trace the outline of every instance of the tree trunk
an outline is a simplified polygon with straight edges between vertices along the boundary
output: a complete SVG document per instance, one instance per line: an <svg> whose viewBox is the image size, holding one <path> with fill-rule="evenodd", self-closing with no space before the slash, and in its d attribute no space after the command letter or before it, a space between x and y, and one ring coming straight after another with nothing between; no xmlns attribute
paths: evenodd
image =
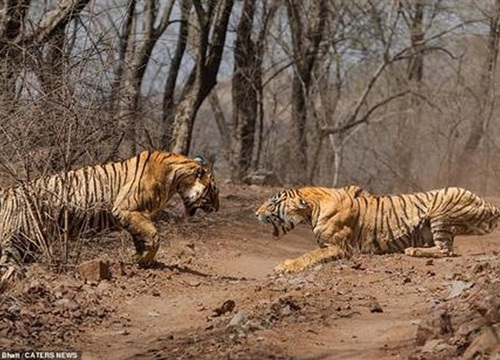
<svg viewBox="0 0 500 360"><path fill-rule="evenodd" d="M65 90L67 90L64 78L64 67L66 63L64 47L66 42L65 28L61 27L47 43L46 48L46 54L45 58L40 60L40 75L39 75L44 93L48 96L57 99L68 99L69 93Z"/></svg>
<svg viewBox="0 0 500 360"><path fill-rule="evenodd" d="M126 63L129 45L130 34L133 34L132 29L134 25L134 19L136 0L130 0L127 5L127 7L121 28L119 31L117 50L118 54L117 65L113 81L111 87L111 95L110 99L111 107L115 112L118 108L118 101L120 94L120 83L123 79L123 74Z"/></svg>
<svg viewBox="0 0 500 360"><path fill-rule="evenodd" d="M161 147L167 149L172 139L172 126L175 113L175 94L176 84L182 59L183 59L188 39L190 26L189 21L189 17L192 6L192 0L183 0L181 3L181 20L178 38L174 56L171 61L167 78L164 90L163 101L162 119L163 125L163 132L161 142Z"/></svg>
<svg viewBox="0 0 500 360"><path fill-rule="evenodd" d="M31 2L30 0L4 1L2 11L0 11L0 86L1 98L6 106L11 106L12 101L15 97L15 86L19 70L19 64L23 62L22 57L23 53L42 45L50 39L59 36L68 23L80 14L80 13L89 2L89 0L64 0L59 3L58 7L49 13L40 23L37 27L31 28L30 27L24 28L26 18Z"/></svg>
<svg viewBox="0 0 500 360"><path fill-rule="evenodd" d="M479 165L474 163L474 159L487 132L490 119L492 115L492 110L495 99L494 89L493 85L499 50L500 30L500 0L496 0L494 12L490 18L490 25L489 34L487 42L487 52L484 66L479 81L479 86L477 114L471 125L471 129L463 150L458 158L456 171L452 173L451 180L455 182L463 183L463 186L472 187L483 192L485 189L479 189L480 185L486 188L486 183L478 184L477 179L467 178L472 175L467 170L472 165ZM484 174L481 174L481 178L485 178Z"/></svg>
<svg viewBox="0 0 500 360"><path fill-rule="evenodd" d="M396 160L400 174L398 185L396 191L407 192L415 190L411 186L414 175L412 169L413 169L414 147L421 117L421 100L416 96L410 96L408 100L404 101L403 105L401 121L398 125L398 146L396 146ZM423 79L424 65L424 48L425 34L423 25L425 0L418 0L414 2L414 7L411 11L410 16L411 20L410 27L410 39L411 43L410 54L406 75L408 87L412 89L417 93L420 91Z"/></svg>
<svg viewBox="0 0 500 360"><path fill-rule="evenodd" d="M141 92L141 88L145 72L153 50L158 40L168 26L169 20L173 5L173 0L163 9L163 13L157 20L158 14L159 4L158 0L145 0L144 18L142 23L144 30L143 37L138 46L131 47L132 42L136 40L136 34L133 30L135 26L126 24L125 30L129 31L127 42L124 46L128 50L126 58L126 63L120 65L121 72L118 74L122 77L118 80L118 87L119 91L117 116L119 126L123 134L118 150L120 158L128 158L136 154L139 140L138 136L139 132L139 124L137 121L137 116L139 112L139 103ZM134 11L129 11L128 16L133 15ZM154 26L158 21L158 26ZM130 2L133 6L134 1ZM133 23L138 21L134 20Z"/></svg>
<svg viewBox="0 0 500 360"><path fill-rule="evenodd" d="M261 69L260 70L262 60L256 52L256 45L252 39L252 26L255 9L255 0L244 0L243 9L237 30L237 34L234 52L234 72L232 82L233 116L233 121L234 127L232 141L233 148L232 155L233 159L232 163L233 167L231 172L233 181L238 183L242 181L250 168L251 164L254 144L255 128L258 112L258 87L262 80Z"/></svg>
<svg viewBox="0 0 500 360"><path fill-rule="evenodd" d="M323 36L326 21L327 5L326 0L315 0L311 1L312 5L311 14L303 14L303 4L292 0L286 1L289 24L290 22L294 65L294 74L292 82L292 109L291 154L292 158L290 162L295 166L290 172L292 182L298 184L306 184L308 176L308 154L307 131L307 102L309 91L312 81L312 73L318 56L320 44Z"/></svg>
<svg viewBox="0 0 500 360"><path fill-rule="evenodd" d="M223 0L219 1L210 1L207 11L203 8L201 2L195 1L193 2L197 15L200 29L200 33L198 37L198 51L195 65L184 88L179 101L177 105L171 128L171 141L169 147L171 151L184 154L188 154L190 149L192 133L197 112L205 99L216 84L216 79L222 57L229 19L234 0ZM212 17L215 12L218 16Z"/></svg>

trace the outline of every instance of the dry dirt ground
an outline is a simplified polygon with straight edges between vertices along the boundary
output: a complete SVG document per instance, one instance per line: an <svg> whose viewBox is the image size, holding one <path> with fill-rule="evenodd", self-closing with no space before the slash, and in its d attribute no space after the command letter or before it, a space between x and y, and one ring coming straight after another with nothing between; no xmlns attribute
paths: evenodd
<svg viewBox="0 0 500 360"><path fill-rule="evenodd" d="M443 359L447 358L500 359L500 278L500 231L481 237L459 237L455 242L459 257L432 260L406 257L402 255L362 256L323 265L299 274L276 277L271 270L277 263L300 255L317 247L308 228L298 228L277 241L272 238L271 229L254 219L254 210L275 189L226 185L221 190L222 210L216 214L198 214L192 219L172 218L158 223L165 240L158 259L163 265L155 269L142 270L127 264L110 280L90 284L74 278L72 273L56 274L37 266L30 268L28 278L0 297L0 349L81 350L85 359ZM118 261L132 246L125 233L88 243L86 256Z"/></svg>

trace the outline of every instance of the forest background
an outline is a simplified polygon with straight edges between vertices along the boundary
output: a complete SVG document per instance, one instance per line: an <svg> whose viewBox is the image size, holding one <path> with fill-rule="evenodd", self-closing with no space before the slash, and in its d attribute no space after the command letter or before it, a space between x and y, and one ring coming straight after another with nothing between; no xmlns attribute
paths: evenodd
<svg viewBox="0 0 500 360"><path fill-rule="evenodd" d="M454 185L467 187L482 194L500 194L500 128L497 83L499 76L497 65L500 35L500 0L454 1L406 0L202 0L4 0L0 6L0 178L2 186L83 165L129 157L144 149L154 148L194 155L202 152L215 162L217 177L239 183L253 182L280 185L342 186L353 183L376 192L407 192Z"/></svg>

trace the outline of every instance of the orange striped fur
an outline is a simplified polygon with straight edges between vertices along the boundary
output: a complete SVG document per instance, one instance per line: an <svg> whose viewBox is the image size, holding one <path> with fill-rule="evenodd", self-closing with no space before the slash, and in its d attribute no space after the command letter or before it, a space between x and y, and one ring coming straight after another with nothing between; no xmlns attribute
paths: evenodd
<svg viewBox="0 0 500 360"><path fill-rule="evenodd" d="M373 195L366 191L354 186L338 189L314 187L283 190L261 205L256 213L259 220L271 224L275 236L289 231L299 224L304 223L311 227L320 248L298 259L288 260L276 268L276 272L288 272L299 271L318 263L357 253L379 254L404 252L408 255L436 257L453 255L453 240L456 235L477 235L490 233L498 224L500 210L466 189L453 187L411 194L384 196Z"/></svg>

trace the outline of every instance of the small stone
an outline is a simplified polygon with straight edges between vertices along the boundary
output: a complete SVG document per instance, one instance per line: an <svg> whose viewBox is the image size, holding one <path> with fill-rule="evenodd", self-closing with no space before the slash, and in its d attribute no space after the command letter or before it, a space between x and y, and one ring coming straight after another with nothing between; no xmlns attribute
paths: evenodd
<svg viewBox="0 0 500 360"><path fill-rule="evenodd" d="M487 270L491 269L491 265L487 262L486 263L482 263L476 264L473 270L473 271L474 274L478 274L483 272L486 270Z"/></svg>
<svg viewBox="0 0 500 360"><path fill-rule="evenodd" d="M245 311L241 310L237 312L230 321L227 327L237 327L241 326L248 321L248 318Z"/></svg>
<svg viewBox="0 0 500 360"><path fill-rule="evenodd" d="M426 342L421 351L424 353L429 353L440 352L449 348L450 348L450 345L446 344L443 340L439 339L431 339Z"/></svg>
<svg viewBox="0 0 500 360"><path fill-rule="evenodd" d="M79 264L76 268L76 274L80 279L85 280L89 282L98 282L105 279L108 280L111 278L109 267L109 263L101 260L92 260Z"/></svg>
<svg viewBox="0 0 500 360"><path fill-rule="evenodd" d="M281 314L282 316L286 316L290 315L291 311L290 305L288 305L284 306L281 310Z"/></svg>
<svg viewBox="0 0 500 360"><path fill-rule="evenodd" d="M153 317L157 317L161 314L157 311L153 310L154 311L149 311L147 314L148 316Z"/></svg>
<svg viewBox="0 0 500 360"><path fill-rule="evenodd" d="M97 291L101 293L106 292L106 291L111 289L112 288L112 284L110 282L106 281L101 281L97 286Z"/></svg>
<svg viewBox="0 0 500 360"><path fill-rule="evenodd" d="M230 300L227 300L219 307L215 309L214 310L214 317L216 317L226 314L224 313L232 312L235 307L236 304L235 303L233 300L229 299Z"/></svg>
<svg viewBox="0 0 500 360"><path fill-rule="evenodd" d="M55 305L59 307L66 308L64 309L76 310L79 306L75 301L70 299L64 298L63 298L56 301L55 300Z"/></svg>
<svg viewBox="0 0 500 360"><path fill-rule="evenodd" d="M475 284L472 282L466 282L458 280L459 281L452 281L450 284L450 291L447 299L451 299L459 296L464 292L470 289Z"/></svg>
<svg viewBox="0 0 500 360"><path fill-rule="evenodd" d="M372 300L371 300L369 304L369 308L371 313L382 313L383 311L383 309L379 303L374 299Z"/></svg>
<svg viewBox="0 0 500 360"><path fill-rule="evenodd" d="M120 261L114 261L109 264L109 270L111 277L116 278L120 276L124 276L126 274L124 264Z"/></svg>

